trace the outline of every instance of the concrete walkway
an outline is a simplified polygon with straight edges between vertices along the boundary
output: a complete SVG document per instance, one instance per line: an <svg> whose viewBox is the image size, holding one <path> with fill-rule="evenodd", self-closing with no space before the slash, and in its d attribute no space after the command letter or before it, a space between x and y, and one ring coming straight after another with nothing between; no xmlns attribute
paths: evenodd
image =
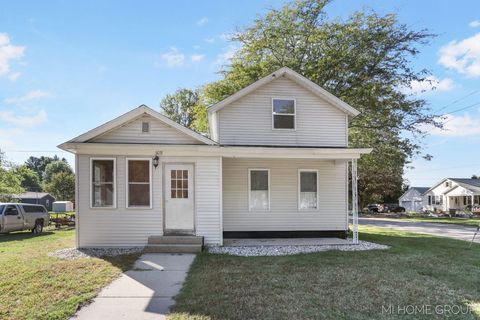
<svg viewBox="0 0 480 320"><path fill-rule="evenodd" d="M407 221L376 218L359 218L359 224L364 225L370 225L395 229L411 232L428 234L436 236L445 237L467 241L471 241L477 228L468 226L452 224L432 223L425 222ZM475 241L476 242L480 243L480 234L478 234Z"/></svg>
<svg viewBox="0 0 480 320"><path fill-rule="evenodd" d="M191 264L195 258L195 254L155 254L143 254L136 262L133 269L124 273L101 291L92 303L80 309L73 319L85 320L108 319L120 320L125 319L165 319L170 307L174 304L173 297L179 293Z"/></svg>

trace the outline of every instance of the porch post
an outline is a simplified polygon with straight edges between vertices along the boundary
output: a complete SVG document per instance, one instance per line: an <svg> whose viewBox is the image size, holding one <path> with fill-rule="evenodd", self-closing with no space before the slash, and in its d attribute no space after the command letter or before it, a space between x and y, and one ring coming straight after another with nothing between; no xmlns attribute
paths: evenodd
<svg viewBox="0 0 480 320"><path fill-rule="evenodd" d="M358 244L358 203L357 174L357 159L352 159L351 175L352 175L351 179L352 183L352 214L353 234L353 244Z"/></svg>

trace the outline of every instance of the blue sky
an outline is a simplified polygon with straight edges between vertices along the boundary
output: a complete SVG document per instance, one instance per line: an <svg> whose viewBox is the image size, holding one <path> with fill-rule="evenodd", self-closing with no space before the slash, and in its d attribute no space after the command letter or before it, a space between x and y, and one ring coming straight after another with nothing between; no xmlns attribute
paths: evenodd
<svg viewBox="0 0 480 320"><path fill-rule="evenodd" d="M73 157L56 149L56 145L69 139L141 104L146 104L156 109L162 97L180 87L195 87L219 78L217 72L235 49L235 44L227 42L227 36L238 27L246 26L259 14L265 13L268 8L281 6L284 1L129 1L19 1L2 2L0 13L0 147L11 161L22 163L29 155L58 154L73 162ZM406 177L415 186L427 186L446 176L467 177L474 173L480 174L480 44L480 1L432 1L380 1L336 0L326 9L331 16L345 17L357 9L370 8L380 13L396 12L401 21L416 29L427 28L438 35L429 46L422 47L420 56L412 63L418 70L426 68L432 71L432 79L438 82L436 90L431 91L427 83L415 83L413 94L419 94L428 101L432 109L443 114L474 105L467 109L447 115L446 131L431 130L429 135L422 143L426 152L434 156L430 162L419 158L413 162L414 169L406 170ZM416 93L422 89L427 89L426 93Z"/></svg>

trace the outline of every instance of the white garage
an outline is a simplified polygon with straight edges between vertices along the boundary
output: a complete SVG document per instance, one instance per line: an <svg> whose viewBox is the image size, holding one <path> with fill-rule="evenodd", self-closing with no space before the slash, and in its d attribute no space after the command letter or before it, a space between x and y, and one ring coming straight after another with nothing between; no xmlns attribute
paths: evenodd
<svg viewBox="0 0 480 320"><path fill-rule="evenodd" d="M405 208L406 212L421 212L423 207L423 193L430 189L427 187L410 187L399 199L399 205Z"/></svg>

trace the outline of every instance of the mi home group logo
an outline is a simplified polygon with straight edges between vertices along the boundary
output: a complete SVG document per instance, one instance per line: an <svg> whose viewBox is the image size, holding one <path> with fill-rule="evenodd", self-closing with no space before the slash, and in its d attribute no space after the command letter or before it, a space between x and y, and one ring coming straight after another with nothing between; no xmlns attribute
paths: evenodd
<svg viewBox="0 0 480 320"><path fill-rule="evenodd" d="M395 315L439 315L450 316L471 314L472 310L471 307L464 305L386 305L382 305L382 314Z"/></svg>

